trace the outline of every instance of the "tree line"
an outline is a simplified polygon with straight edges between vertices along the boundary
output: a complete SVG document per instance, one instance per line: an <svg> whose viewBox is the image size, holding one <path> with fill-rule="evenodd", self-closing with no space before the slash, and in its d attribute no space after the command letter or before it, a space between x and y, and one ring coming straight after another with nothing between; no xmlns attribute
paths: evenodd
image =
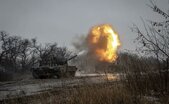
<svg viewBox="0 0 169 104"><path fill-rule="evenodd" d="M10 35L6 32L4 31L0 31L0 65L1 69L15 72L22 71L30 70L32 66L37 66L39 62L39 60L43 61L47 60L47 58L51 57L55 57L59 59L67 59L69 56L70 58L71 52L65 47L60 47L56 44L58 43L50 43L43 45L39 43L38 43L36 38L29 39L25 38L23 38L20 36L16 36Z"/></svg>

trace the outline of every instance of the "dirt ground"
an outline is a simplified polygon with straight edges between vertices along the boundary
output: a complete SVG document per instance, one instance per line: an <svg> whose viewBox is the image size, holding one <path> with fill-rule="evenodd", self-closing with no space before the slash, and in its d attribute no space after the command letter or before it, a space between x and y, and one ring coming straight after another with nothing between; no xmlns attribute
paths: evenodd
<svg viewBox="0 0 169 104"><path fill-rule="evenodd" d="M30 79L18 81L12 81L4 82L0 82L0 100L7 99L17 98L19 97L35 95L42 93L46 91L65 87L72 87L81 85L86 84L92 84L103 83L109 81L114 81L118 80L117 77L117 75L113 75L112 73L111 77L109 75L108 77L104 75L99 75L99 76L96 74L92 74L88 75L80 75L83 77L77 76L73 78L69 78L55 79ZM108 79L110 78L114 78L115 79Z"/></svg>

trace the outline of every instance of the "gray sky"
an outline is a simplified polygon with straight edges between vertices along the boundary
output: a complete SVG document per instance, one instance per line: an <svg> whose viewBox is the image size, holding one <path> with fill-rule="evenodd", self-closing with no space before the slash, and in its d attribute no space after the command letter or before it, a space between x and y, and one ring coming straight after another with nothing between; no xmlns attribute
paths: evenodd
<svg viewBox="0 0 169 104"><path fill-rule="evenodd" d="M18 35L29 38L37 37L38 41L42 43L56 42L62 46L66 46L70 47L72 42L77 35L87 35L88 31L92 26L100 24L107 23L111 24L120 35L120 39L122 43L122 49L134 49L136 45L133 45L133 40L136 35L130 31L129 27L134 23L139 25L142 24L140 17L142 17L145 19L151 19L158 20L159 16L158 14L153 13L151 9L146 6L146 4L150 4L149 0L0 0L0 30L4 30L13 35ZM163 8L169 8L168 0L155 0L158 5Z"/></svg>

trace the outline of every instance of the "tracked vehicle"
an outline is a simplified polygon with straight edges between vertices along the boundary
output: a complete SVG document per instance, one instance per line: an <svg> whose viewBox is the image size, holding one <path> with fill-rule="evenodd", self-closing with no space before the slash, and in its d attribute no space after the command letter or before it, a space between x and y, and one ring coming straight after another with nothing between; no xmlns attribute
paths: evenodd
<svg viewBox="0 0 169 104"><path fill-rule="evenodd" d="M78 56L76 55L68 59L60 59L53 57L52 58L48 57L47 59L39 61L39 66L35 68L36 67L32 68L32 73L33 77L37 79L52 78L58 78L73 77L75 76L75 72L77 71L77 67L75 66L70 66L68 65L68 61Z"/></svg>

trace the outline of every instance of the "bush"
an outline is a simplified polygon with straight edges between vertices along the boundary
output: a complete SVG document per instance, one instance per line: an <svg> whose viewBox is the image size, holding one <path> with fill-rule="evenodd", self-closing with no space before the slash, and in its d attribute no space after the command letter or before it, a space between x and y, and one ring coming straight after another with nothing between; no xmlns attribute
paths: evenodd
<svg viewBox="0 0 169 104"><path fill-rule="evenodd" d="M13 74L10 72L8 72L0 71L0 81L8 81L13 79Z"/></svg>

